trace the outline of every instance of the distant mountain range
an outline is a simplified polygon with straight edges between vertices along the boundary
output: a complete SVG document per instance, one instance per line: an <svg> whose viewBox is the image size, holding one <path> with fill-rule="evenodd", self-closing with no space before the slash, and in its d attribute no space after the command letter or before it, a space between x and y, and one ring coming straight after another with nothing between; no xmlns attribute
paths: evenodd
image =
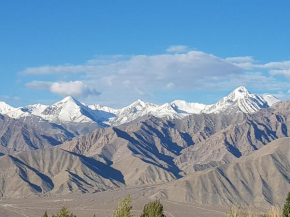
<svg viewBox="0 0 290 217"><path fill-rule="evenodd" d="M0 179L0 199L34 196L62 195L72 193L90 193L128 186L155 186L145 197L167 199L178 202L189 202L219 205L227 205L239 203L265 207L269 204L280 203L290 189L289 171L290 133L290 101L281 102L271 95L257 95L249 93L245 87L240 87L213 105L207 105L177 101L159 106L139 100L122 109L114 109L97 105L86 105L69 96L61 101L49 106L37 104L18 108L14 108L4 103L0 103Z"/></svg>
<svg viewBox="0 0 290 217"><path fill-rule="evenodd" d="M99 127L116 126L134 121L136 119L146 115L151 115L162 118L164 117L173 119L174 118L179 118L179 119L192 114L211 113L236 113L240 112L247 113L253 113L262 108L267 108L279 101L277 98L272 95L260 95L252 94L243 86L236 89L227 96L218 101L216 104L208 105L197 103L192 103L180 100L173 101L172 103L166 103L162 105L158 105L138 100L126 107L119 109L115 109L97 104L93 105L86 105L69 96L58 102L50 106L38 104L26 106L26 107L13 108L4 102L0 102L0 114L4 114L17 119L30 116L36 116L52 123L94 123Z"/></svg>

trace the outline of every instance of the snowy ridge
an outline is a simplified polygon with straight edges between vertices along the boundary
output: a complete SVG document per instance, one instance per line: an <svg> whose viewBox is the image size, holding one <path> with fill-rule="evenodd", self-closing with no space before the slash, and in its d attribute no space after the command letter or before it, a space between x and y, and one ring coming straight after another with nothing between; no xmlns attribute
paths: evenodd
<svg viewBox="0 0 290 217"><path fill-rule="evenodd" d="M191 113L196 114L200 113L205 109L207 105L198 103L189 103L185 101L181 100L176 100L172 102L171 105L174 109L180 113Z"/></svg>
<svg viewBox="0 0 290 217"><path fill-rule="evenodd" d="M49 105L35 104L33 105L29 105L25 107L24 107L20 109L24 112L28 112L26 113L32 114L37 116L41 116L41 114L48 106Z"/></svg>
<svg viewBox="0 0 290 217"><path fill-rule="evenodd" d="M15 108L9 105L4 102L0 102L0 114L4 114L8 116L16 119L19 118L27 116L28 114L22 111L21 108Z"/></svg>
<svg viewBox="0 0 290 217"><path fill-rule="evenodd" d="M158 105L152 103L148 103L143 101L139 99L128 106L125 107L117 110L115 110L115 113L116 117L110 120L109 123L113 125L118 125L126 123L134 120L138 118L148 114L154 111L155 111L158 106Z"/></svg>
<svg viewBox="0 0 290 217"><path fill-rule="evenodd" d="M16 109L12 107L4 102L0 102L0 113L3 114L10 112Z"/></svg>
<svg viewBox="0 0 290 217"><path fill-rule="evenodd" d="M106 106L102 106L98 104L94 104L96 105L88 105L89 108L93 110L100 110L114 114L116 114L118 110L116 109L111 108Z"/></svg>
<svg viewBox="0 0 290 217"><path fill-rule="evenodd" d="M223 112L230 113L235 113L239 112L248 113L252 113L256 112L260 109L269 107L276 102L280 101L275 97L271 95L262 96L262 95L251 94L244 86L242 86L237 88L227 96L222 98L222 99L215 104L210 106L208 106L201 112L206 113L219 113Z"/></svg>
<svg viewBox="0 0 290 217"><path fill-rule="evenodd" d="M272 95L260 95L252 94L244 87L242 86L237 88L232 92L228 96L224 97L215 104L209 105L188 102L181 100L176 100L172 102L161 105L145 102L140 99L125 107L120 109L115 109L97 104L93 105L86 105L69 96L58 102L50 106L40 104L30 105L25 107L13 108L4 102L0 102L0 114L4 114L16 119L27 116L36 116L53 123L97 123L106 126L108 125L115 126L130 122L140 117L147 115L152 115L157 117L176 118L182 118L190 114L211 113L235 113L239 112L248 113L252 113L256 112L260 109L269 107L280 100Z"/></svg>

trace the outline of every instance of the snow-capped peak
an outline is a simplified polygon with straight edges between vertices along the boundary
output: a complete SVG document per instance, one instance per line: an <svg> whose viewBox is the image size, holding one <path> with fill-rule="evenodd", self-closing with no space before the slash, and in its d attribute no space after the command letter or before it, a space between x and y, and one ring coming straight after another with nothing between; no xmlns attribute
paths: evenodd
<svg viewBox="0 0 290 217"><path fill-rule="evenodd" d="M43 110L42 114L41 112L41 117L52 122L75 122L79 123L88 122L94 122L98 120L98 118L94 112L89 108L70 96L66 97L60 101L50 106Z"/></svg>
<svg viewBox="0 0 290 217"><path fill-rule="evenodd" d="M129 111L134 112L132 113L137 113L144 110L149 110L153 108L157 107L157 105L152 103L145 102L140 99L138 99L138 100L134 102L128 106L124 108L119 110L120 112L118 113L121 113Z"/></svg>
<svg viewBox="0 0 290 217"><path fill-rule="evenodd" d="M158 106L158 105L151 103L145 102L140 99L138 99L138 100L123 108L115 110L115 113L116 117L111 119L110 122L113 125L118 125L132 121L139 117L141 117L154 111L155 111Z"/></svg>
<svg viewBox="0 0 290 217"><path fill-rule="evenodd" d="M4 114L12 118L18 118L23 117L29 115L29 114L24 112L19 108L15 108L11 106L4 102L0 102L0 114Z"/></svg>
<svg viewBox="0 0 290 217"><path fill-rule="evenodd" d="M250 94L250 93L245 86L241 86L237 88L232 91L232 93L238 93L236 92L240 93L243 93Z"/></svg>
<svg viewBox="0 0 290 217"><path fill-rule="evenodd" d="M6 114L6 113L14 110L16 109L4 102L0 102L0 113L2 114Z"/></svg>
<svg viewBox="0 0 290 217"><path fill-rule="evenodd" d="M73 103L78 104L80 103L81 105L81 103L71 96L68 96L64 98L60 101L57 103L65 103L69 102Z"/></svg>
<svg viewBox="0 0 290 217"><path fill-rule="evenodd" d="M251 93L245 88L247 87L241 86L237 88L229 94L226 98L229 100L235 101L241 98L245 98L250 96Z"/></svg>
<svg viewBox="0 0 290 217"><path fill-rule="evenodd" d="M260 109L262 108L266 108L270 106L274 103L277 102L272 96L265 97L261 95L252 94L243 86L237 88L228 95L229 96L224 97L215 104L204 109L203 113L222 113L220 112L235 113L239 112L248 113L252 113L256 112Z"/></svg>

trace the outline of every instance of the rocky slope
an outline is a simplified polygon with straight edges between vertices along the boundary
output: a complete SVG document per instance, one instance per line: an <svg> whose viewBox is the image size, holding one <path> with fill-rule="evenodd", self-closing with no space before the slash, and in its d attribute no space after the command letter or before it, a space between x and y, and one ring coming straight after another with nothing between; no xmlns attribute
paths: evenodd
<svg viewBox="0 0 290 217"><path fill-rule="evenodd" d="M49 148L49 149L24 152L13 155L7 155L0 157L0 179L2 180L0 183L1 194L0 195L2 199L42 195L53 195L73 193L83 193L101 191L116 188L124 185L124 180L122 174L118 171L92 158L89 158L65 151L62 150L57 147Z"/></svg>
<svg viewBox="0 0 290 217"><path fill-rule="evenodd" d="M283 205L285 201L286 196L290 190L290 138L283 138L272 142L259 150L247 156L242 157L234 162L214 168L209 170L196 172L178 180L164 185L158 188L151 196L153 198L164 198L178 202L194 202L202 204L223 205L230 205L241 204L260 207L266 207L270 204L278 204Z"/></svg>
<svg viewBox="0 0 290 217"><path fill-rule="evenodd" d="M242 156L247 155L263 147L268 143L279 138L288 137L289 135L290 102L283 102L275 104L272 108L262 110L253 114L238 113L234 115L230 114L198 114L179 119L170 120L157 118L153 116L148 116L147 119L136 122L126 126L113 127L104 129L99 129L89 135L80 137L65 143L61 147L67 150L88 156L95 156L104 162L108 163L121 171L130 163L128 159L138 159L138 163L134 164L137 169L145 165L153 165L171 174L173 179L180 177L198 170L203 170L230 162ZM126 179L131 181L136 184L147 183L136 173L134 178L124 175ZM159 180L155 179L149 183L170 180L166 177ZM118 167L117 165L125 165Z"/></svg>
<svg viewBox="0 0 290 217"><path fill-rule="evenodd" d="M121 171L127 184L132 185L149 184L167 182L180 177L179 170L172 161L178 155L182 149L191 145L191 141L187 140L185 135L181 134L173 128L169 128L167 123L153 117L153 118L143 123L137 123L132 125L120 127L115 127L103 129L99 129L89 135L74 139L73 141L65 143L60 147L69 151L88 156L93 156L103 162L108 164L114 168Z"/></svg>
<svg viewBox="0 0 290 217"><path fill-rule="evenodd" d="M175 162L182 171L191 172L195 170L201 170L213 166L219 165L223 163L229 162L244 155L247 155L259 149L268 143L279 138L288 137L290 134L290 109L290 102L279 102L272 107L272 108L260 110L259 112L252 114L243 114L243 118L237 121L214 134L205 140L190 147L182 151L181 155L175 158Z"/></svg>
<svg viewBox="0 0 290 217"><path fill-rule="evenodd" d="M0 151L2 154L7 153L13 153L21 151L41 149L59 145L65 141L72 139L74 135L60 126L49 123L38 118L13 119L6 116L0 115ZM35 126L34 122L38 122Z"/></svg>

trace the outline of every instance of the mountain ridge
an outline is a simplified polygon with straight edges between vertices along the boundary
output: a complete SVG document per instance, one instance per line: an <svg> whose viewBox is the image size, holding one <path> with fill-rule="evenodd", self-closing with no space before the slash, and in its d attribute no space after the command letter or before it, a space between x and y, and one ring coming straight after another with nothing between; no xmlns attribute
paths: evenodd
<svg viewBox="0 0 290 217"><path fill-rule="evenodd" d="M153 103L145 102L140 99L121 109L115 109L97 104L93 105L87 105L78 101L70 96L64 98L64 99L49 106L40 104L30 105L24 107L14 108L3 102L0 103L0 113L16 119L30 115L34 115L50 122L57 123L96 123L98 127L116 126L128 123L146 115L151 115L162 118L165 117L171 119L175 118L180 119L188 115L204 113L235 113L239 112L248 113L253 113L263 108L267 108L279 101L274 95L262 95L252 94L243 86L241 86L232 91L228 96L224 97L216 103L211 105L207 105L199 103L189 102L182 100L176 100L170 103L159 105Z"/></svg>
<svg viewBox="0 0 290 217"><path fill-rule="evenodd" d="M289 177L290 167L290 137L286 138L281 138L270 143L259 150L249 155L236 160L228 164L216 167L209 170L195 172L178 180L163 185L159 187L150 194L151 198L166 199L178 202L192 202L202 204L207 204L225 206L230 206L240 204L258 207L266 207L270 205L284 205L286 196L290 190L290 181Z"/></svg>

